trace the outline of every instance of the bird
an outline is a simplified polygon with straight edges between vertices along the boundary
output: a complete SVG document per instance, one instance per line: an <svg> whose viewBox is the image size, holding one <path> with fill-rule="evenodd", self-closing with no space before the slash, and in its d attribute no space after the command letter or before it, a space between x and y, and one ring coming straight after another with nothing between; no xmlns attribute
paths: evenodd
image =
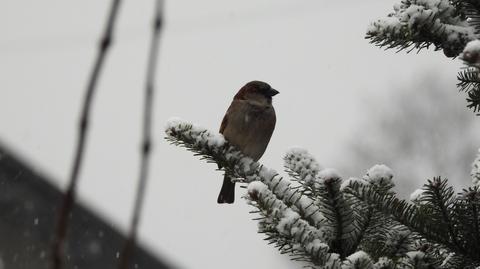
<svg viewBox="0 0 480 269"><path fill-rule="evenodd" d="M259 160L264 153L270 140L274 130L276 122L276 118L275 111L272 104L272 97L280 93L265 82L255 80L247 83L236 93L221 123L219 131L230 144L234 146L247 156L251 158L255 161ZM222 204L226 203L230 204L234 202L235 187L235 183L229 175L225 174L223 184L217 199L217 203Z"/></svg>

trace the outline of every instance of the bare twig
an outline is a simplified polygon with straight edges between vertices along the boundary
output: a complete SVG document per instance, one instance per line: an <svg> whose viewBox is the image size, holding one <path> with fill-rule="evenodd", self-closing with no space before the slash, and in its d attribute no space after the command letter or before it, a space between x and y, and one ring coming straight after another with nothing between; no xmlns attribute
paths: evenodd
<svg viewBox="0 0 480 269"><path fill-rule="evenodd" d="M140 220L147 181L150 156L150 152L152 147L151 133L153 105L154 84L161 30L162 30L162 22L163 18L162 14L163 8L163 0L157 0L155 8L153 29L148 61L147 69L144 106L143 123L143 137L140 152L141 156L140 165L140 171L135 200L134 209L131 221L129 233L120 258L119 267L121 269L127 269L135 244L137 234L138 226Z"/></svg>
<svg viewBox="0 0 480 269"><path fill-rule="evenodd" d="M107 24L103 36L100 41L96 58L89 80L84 98L80 121L78 128L78 139L72 168L68 188L64 196L57 221L52 253L53 257L53 268L58 269L63 268L64 243L68 226L70 215L74 204L76 187L84 153L88 130L90 109L97 82L108 50L112 43L112 39L115 22L120 4L120 0L113 0L111 6Z"/></svg>

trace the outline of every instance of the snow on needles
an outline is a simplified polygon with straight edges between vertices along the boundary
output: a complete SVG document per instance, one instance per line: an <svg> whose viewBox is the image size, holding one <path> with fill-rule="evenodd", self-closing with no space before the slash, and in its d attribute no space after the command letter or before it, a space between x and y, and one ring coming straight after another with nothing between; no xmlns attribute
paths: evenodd
<svg viewBox="0 0 480 269"><path fill-rule="evenodd" d="M266 167L246 156L239 150L228 144L221 134L211 132L203 128L181 120L176 117L168 121L165 131L171 141L184 143L185 147L189 148L202 155L206 155L218 162L226 164L229 172L233 176L238 178L241 182L248 183L255 181L260 181L268 187L277 199L293 205L303 212L308 215L310 220L313 224L318 225L324 220L324 216L319 212L318 207L314 205L300 192L296 188L292 188L289 180L282 177L274 170ZM251 190L263 190L257 182L251 186ZM250 198L255 200L255 196Z"/></svg>
<svg viewBox="0 0 480 269"><path fill-rule="evenodd" d="M311 257L312 261L318 261L327 267L339 269L362 268L373 268L373 262L369 255L362 251L358 251L342 260L338 254L331 252L328 242L332 242L333 236L329 226L325 225L328 219L322 213L319 203L307 195L297 186L292 186L292 182L282 177L274 170L266 167L246 156L240 151L228 143L221 134L216 133L173 117L167 123L165 131L171 141L186 147L198 154L209 158L221 164L231 176L244 183L248 183L246 198L249 204L255 206L260 215L258 229L268 235L280 235L268 238L273 242L287 243L296 253L302 253ZM286 167L304 181L298 180L302 184L309 182L319 185L329 183L340 184L341 178L336 170L329 168L323 169L307 151L300 149L293 149L288 151L284 159ZM384 164L378 164L371 167L363 178L351 178L341 184L341 190L353 183L369 185L392 186L393 171ZM413 259L419 258L422 253L418 252L412 252L408 254L408 258ZM420 197L422 194L414 194L412 199ZM386 259L383 264L389 264ZM280 238L276 242L274 238ZM314 194L315 189L311 188Z"/></svg>
<svg viewBox="0 0 480 269"><path fill-rule="evenodd" d="M278 223L276 227L276 228L280 234L284 234L289 235L291 232L291 228L292 226L300 217L298 213L289 208L288 208L283 212L283 216Z"/></svg>
<svg viewBox="0 0 480 269"><path fill-rule="evenodd" d="M251 198L256 200L259 199L259 196L264 195L265 192L268 188L265 184L259 181L254 181L248 184L247 192L250 196Z"/></svg>
<svg viewBox="0 0 480 269"><path fill-rule="evenodd" d="M378 185L394 187L394 184L392 180L393 176L393 171L387 166L383 164L376 164L368 170L366 175L364 179L373 184Z"/></svg>
<svg viewBox="0 0 480 269"><path fill-rule="evenodd" d="M458 15L456 10L449 0L403 0L401 3L394 6L394 13L389 14L386 18L380 19L370 24L367 30L367 35L371 36L382 37L386 39L396 38L393 36L408 36L412 38L420 31L429 31L430 35L434 36L439 40L437 46L456 48L460 44L464 44L476 38L473 28L462 17Z"/></svg>
<svg viewBox="0 0 480 269"><path fill-rule="evenodd" d="M480 51L480 40L474 40L469 42L468 42L463 51L463 53L479 53Z"/></svg>
<svg viewBox="0 0 480 269"><path fill-rule="evenodd" d="M422 202L422 198L425 191L426 190L420 189L416 189L415 191L411 193L410 197L410 201L416 204L421 204Z"/></svg>
<svg viewBox="0 0 480 269"><path fill-rule="evenodd" d="M460 57L466 63L475 67L480 68L480 40L475 40L468 42L463 51Z"/></svg>
<svg viewBox="0 0 480 269"><path fill-rule="evenodd" d="M406 256L412 260L423 260L425 256L425 253L421 251L411 251L406 253Z"/></svg>
<svg viewBox="0 0 480 269"><path fill-rule="evenodd" d="M375 264L375 268L395 268L395 262L392 260L386 257L380 257L376 263Z"/></svg>
<svg viewBox="0 0 480 269"><path fill-rule="evenodd" d="M190 134L195 134L196 140L199 143L203 141L206 145L211 146L220 147L224 145L226 141L222 134L218 133L213 133L201 127L192 124L182 120L176 117L171 117L167 122L165 127L165 131L168 136L172 136L176 132L181 132L187 128L191 130Z"/></svg>
<svg viewBox="0 0 480 269"><path fill-rule="evenodd" d="M308 153L305 149L297 148L293 148L288 150L284 158L284 164L287 169L289 169L298 175L299 179L303 181L309 185L313 182L318 172L321 168L320 166L312 155Z"/></svg>
<svg viewBox="0 0 480 269"><path fill-rule="evenodd" d="M339 174L336 169L330 168L325 168L319 172L318 177L322 180L340 179L341 178Z"/></svg>
<svg viewBox="0 0 480 269"><path fill-rule="evenodd" d="M342 182L339 190L343 192L349 185L356 183L364 185L370 184L366 180L361 178L352 177Z"/></svg>
<svg viewBox="0 0 480 269"><path fill-rule="evenodd" d="M317 228L311 225L308 221L301 217L299 213L294 208L296 207L290 207L280 200L277 197L266 184L257 181L249 184L248 191L250 198L257 202L251 204L260 209L259 213L263 216L259 221L258 227L260 232L273 233L273 229L284 238L289 238L291 247L298 251L308 254L314 259L319 257L323 257L327 254L329 249L323 227ZM315 207L312 203L311 206Z"/></svg>
<svg viewBox="0 0 480 269"><path fill-rule="evenodd" d="M370 259L370 257L366 252L362 251L357 251L346 258L350 261L353 262L360 260L366 259Z"/></svg>
<svg viewBox="0 0 480 269"><path fill-rule="evenodd" d="M480 188L480 148L476 158L472 164L472 168L471 173L472 181L473 185L479 186Z"/></svg>
<svg viewBox="0 0 480 269"><path fill-rule="evenodd" d="M365 268L373 268L373 263L370 257L366 252L362 251L357 251L346 258L346 260L341 268L344 269Z"/></svg>

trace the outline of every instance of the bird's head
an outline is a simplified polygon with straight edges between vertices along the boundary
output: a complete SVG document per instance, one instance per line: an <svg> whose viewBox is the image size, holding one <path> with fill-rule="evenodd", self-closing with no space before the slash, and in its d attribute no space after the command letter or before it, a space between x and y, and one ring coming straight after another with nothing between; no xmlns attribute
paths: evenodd
<svg viewBox="0 0 480 269"><path fill-rule="evenodd" d="M259 103L264 103L271 104L273 96L277 95L279 92L271 87L270 85L264 82L260 81L251 81L242 87L235 96L234 99L239 100L244 100L251 101Z"/></svg>

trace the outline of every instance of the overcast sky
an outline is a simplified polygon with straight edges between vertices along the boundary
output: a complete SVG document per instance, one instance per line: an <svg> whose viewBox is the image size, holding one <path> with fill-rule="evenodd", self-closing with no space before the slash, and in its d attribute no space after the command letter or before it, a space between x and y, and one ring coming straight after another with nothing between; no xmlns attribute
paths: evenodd
<svg viewBox="0 0 480 269"><path fill-rule="evenodd" d="M277 114L277 126L269 146L261 161L266 165L281 171L283 154L290 146L306 147L324 167L334 167L349 153L344 141L354 133L369 133L357 124L364 110L364 100L384 96L399 85L412 85L411 80L428 72L445 78L451 91L455 91L455 76L461 62L446 59L441 52L425 51L417 55L385 51L370 44L363 37L368 23L391 12L394 0L333 1L311 0L212 0L198 1L176 0L167 2L165 8L166 22L161 42L155 104L154 152L144 212L141 223L140 237L152 250L181 268L297 268L256 233L256 224L244 200L238 199L234 205L216 205L216 199L223 177L213 164L206 164L186 150L168 144L164 139L163 127L168 118L176 116L216 131L232 97L241 86L251 80L264 80L281 92L273 101ZM56 185L65 188L72 159L78 112L110 0L61 1L56 0L34 1L4 0L0 14L0 140L53 179ZM124 231L129 222L138 172L138 152L142 98L153 1L126 1L121 6L114 44L107 59L94 104L90 138L79 185L79 198ZM237 189L237 198L244 193L244 189ZM459 93L455 98L464 99Z"/></svg>

